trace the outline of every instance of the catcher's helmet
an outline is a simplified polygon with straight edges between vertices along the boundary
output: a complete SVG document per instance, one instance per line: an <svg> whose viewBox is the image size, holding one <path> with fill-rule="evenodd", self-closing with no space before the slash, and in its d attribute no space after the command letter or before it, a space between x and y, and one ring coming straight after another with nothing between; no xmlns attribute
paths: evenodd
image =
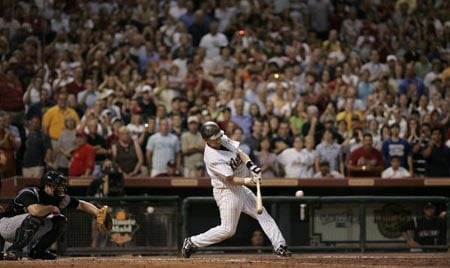
<svg viewBox="0 0 450 268"><path fill-rule="evenodd" d="M203 124L200 129L200 132L203 139L206 140L211 139L209 138L215 139L219 138L222 134L223 136L223 132L220 128L215 122L209 121Z"/></svg>
<svg viewBox="0 0 450 268"><path fill-rule="evenodd" d="M60 196L60 197L65 195L66 193L67 184L67 180L62 173L59 172L54 170L52 170L44 173L41 178L40 183L40 187L44 189L45 185L55 186L55 190L54 195L55 197Z"/></svg>

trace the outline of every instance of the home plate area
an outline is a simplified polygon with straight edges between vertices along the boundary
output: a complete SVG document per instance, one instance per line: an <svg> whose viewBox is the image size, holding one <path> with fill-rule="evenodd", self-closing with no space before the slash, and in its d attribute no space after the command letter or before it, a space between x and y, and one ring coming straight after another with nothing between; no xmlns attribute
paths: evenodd
<svg viewBox="0 0 450 268"><path fill-rule="evenodd" d="M265 268L296 267L313 267L317 268L328 267L338 267L342 268L347 267L353 268L366 267L419 267L450 268L450 253L421 253L399 254L371 254L363 253L361 254L295 254L290 258L283 258L268 254L222 255L194 255L189 259L172 256L157 256L145 257L133 256L111 257L62 257L54 261L43 261L22 259L18 261L0 261L0 267L11 268L19 267L24 268L91 268L136 267L140 268L149 267L163 268L161 267L174 268L184 267L193 268L201 268L205 267L209 268L236 267L244 268L251 267Z"/></svg>

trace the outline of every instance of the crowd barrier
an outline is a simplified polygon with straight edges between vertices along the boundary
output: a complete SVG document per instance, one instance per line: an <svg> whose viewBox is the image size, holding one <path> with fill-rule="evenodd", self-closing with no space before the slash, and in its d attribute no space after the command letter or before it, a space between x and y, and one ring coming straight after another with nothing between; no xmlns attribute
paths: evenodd
<svg viewBox="0 0 450 268"><path fill-rule="evenodd" d="M450 244L449 236L450 224L450 198L442 196L411 196L407 197L389 196L327 196L323 197L313 196L299 198L295 197L279 197L269 196L263 198L265 207L278 223L291 249L295 251L310 250L347 250L367 251L376 250L392 250L397 251L410 250L401 236L404 224L414 216L421 217L424 202L433 202L438 205L438 209L447 209L447 216L446 245L423 247L429 249L446 250ZM209 223L209 227L200 224L195 218L198 210L205 211L202 207L207 204L215 207L215 200L211 197L186 197L182 203L182 209L183 225L181 233L185 236L189 236L213 226ZM253 246L246 245L245 241L234 241L217 246L200 249L206 251L240 251L255 250ZM239 231L240 225L235 236L242 236L242 232L248 234L250 229L244 227ZM270 244L256 250L271 250Z"/></svg>

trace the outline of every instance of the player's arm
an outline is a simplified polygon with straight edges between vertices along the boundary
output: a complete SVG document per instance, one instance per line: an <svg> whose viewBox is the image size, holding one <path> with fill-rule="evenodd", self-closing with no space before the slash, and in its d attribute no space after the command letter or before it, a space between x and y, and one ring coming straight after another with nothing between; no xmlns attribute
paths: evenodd
<svg viewBox="0 0 450 268"><path fill-rule="evenodd" d="M33 204L26 207L29 214L35 217L42 218L40 217L44 217L52 213L53 214L60 214L60 211L58 207L51 205Z"/></svg>
<svg viewBox="0 0 450 268"><path fill-rule="evenodd" d="M79 200L79 205L78 203L77 209L91 215L95 216L99 213L99 209L94 205L93 204L83 200Z"/></svg>
<svg viewBox="0 0 450 268"><path fill-rule="evenodd" d="M246 153L239 149L238 150L238 154L240 158L245 164L248 169L252 172L252 175L261 175L261 168L256 165L250 158Z"/></svg>

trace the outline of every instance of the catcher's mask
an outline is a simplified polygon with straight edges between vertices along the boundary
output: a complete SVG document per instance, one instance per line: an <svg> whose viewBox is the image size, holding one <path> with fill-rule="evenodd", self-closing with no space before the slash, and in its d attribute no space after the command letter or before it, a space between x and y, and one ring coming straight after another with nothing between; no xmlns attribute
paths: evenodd
<svg viewBox="0 0 450 268"><path fill-rule="evenodd" d="M206 140L210 139L215 140L221 137L224 133L216 123L211 121L207 121L209 122L205 122L201 127L200 132L203 139Z"/></svg>
<svg viewBox="0 0 450 268"><path fill-rule="evenodd" d="M53 196L56 197L64 197L66 194L67 188L67 184L68 184L67 180L63 175L63 174L57 171L52 170L52 171L45 172L42 176L40 182L40 186L43 190L44 189L46 184L47 185L52 186L53 190Z"/></svg>

